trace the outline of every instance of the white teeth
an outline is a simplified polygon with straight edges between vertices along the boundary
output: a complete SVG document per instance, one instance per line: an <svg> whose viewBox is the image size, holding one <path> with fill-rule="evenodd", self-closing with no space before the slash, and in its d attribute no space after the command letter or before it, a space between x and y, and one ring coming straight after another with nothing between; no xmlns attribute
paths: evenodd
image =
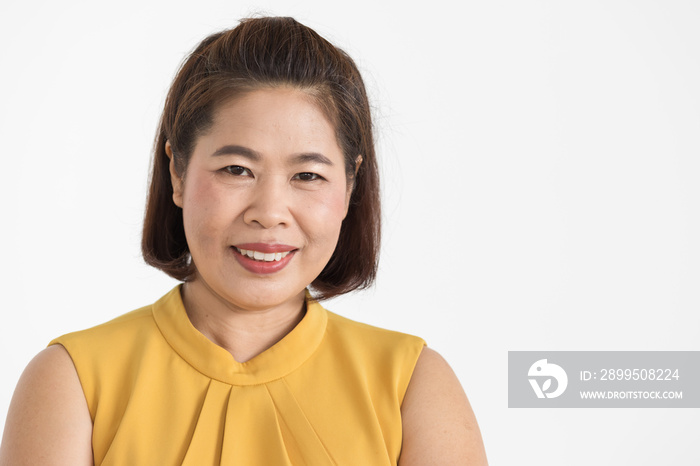
<svg viewBox="0 0 700 466"><path fill-rule="evenodd" d="M287 256L289 252L268 253L264 253L259 251L248 250L236 248L241 254L255 260L269 262L278 261Z"/></svg>

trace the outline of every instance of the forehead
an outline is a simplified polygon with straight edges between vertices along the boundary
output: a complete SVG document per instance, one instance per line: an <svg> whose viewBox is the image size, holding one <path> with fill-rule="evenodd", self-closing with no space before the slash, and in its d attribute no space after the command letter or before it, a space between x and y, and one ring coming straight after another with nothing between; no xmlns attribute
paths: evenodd
<svg viewBox="0 0 700 466"><path fill-rule="evenodd" d="M334 125L315 97L302 90L285 87L252 90L228 99L213 112L211 125L207 131L199 137L196 145L209 143L216 144L221 143L250 144L254 150L263 152L266 147L271 151L281 150L283 146L290 149L306 146L315 146L319 149L339 151Z"/></svg>

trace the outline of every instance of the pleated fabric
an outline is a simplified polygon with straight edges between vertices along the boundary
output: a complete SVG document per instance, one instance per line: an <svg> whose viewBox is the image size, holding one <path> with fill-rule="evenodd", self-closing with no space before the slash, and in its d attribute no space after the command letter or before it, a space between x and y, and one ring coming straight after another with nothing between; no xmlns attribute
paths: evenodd
<svg viewBox="0 0 700 466"><path fill-rule="evenodd" d="M327 311L307 295L307 311L301 322L277 344L249 361L241 363L194 328L187 317L178 286L155 303L93 328L62 336L49 344L62 344L70 354L77 370L93 421L93 452L96 465L178 465L197 466L220 465L396 465L401 451L401 405L415 365L425 343L419 338L358 323Z"/></svg>

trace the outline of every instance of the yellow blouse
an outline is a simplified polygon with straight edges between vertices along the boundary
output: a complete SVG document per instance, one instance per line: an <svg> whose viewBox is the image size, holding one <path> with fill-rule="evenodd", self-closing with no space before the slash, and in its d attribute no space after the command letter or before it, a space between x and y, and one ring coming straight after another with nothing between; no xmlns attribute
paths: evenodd
<svg viewBox="0 0 700 466"><path fill-rule="evenodd" d="M401 449L402 435L400 407L418 357L425 343L419 338L358 323L326 311L321 305L307 297L307 311L301 322L277 344L245 363L236 362L230 353L213 343L191 325L184 308L178 286L152 305L131 312L99 326L60 337L49 344L61 344L67 349L76 367L93 422L93 448L95 465L152 466L181 465L396 465Z"/></svg>

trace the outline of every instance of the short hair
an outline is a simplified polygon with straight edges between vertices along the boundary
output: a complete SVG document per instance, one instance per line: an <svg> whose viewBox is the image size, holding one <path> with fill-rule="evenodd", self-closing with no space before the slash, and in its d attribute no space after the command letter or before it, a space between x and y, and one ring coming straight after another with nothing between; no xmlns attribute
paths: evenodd
<svg viewBox="0 0 700 466"><path fill-rule="evenodd" d="M328 263L311 285L316 299L324 299L371 286L377 274L381 226L379 179L374 143L370 107L362 78L353 60L342 50L334 46L313 30L291 18L281 17L244 18L237 27L213 34L203 40L185 60L179 70L168 93L156 137L142 238L142 253L146 262L179 280L187 281L193 277L195 269L186 240L181 209L174 204L168 157L165 151L166 140L171 144L176 172L183 177L198 137L212 126L214 112L232 97L255 89L284 86L291 86L309 94L334 125L338 143L344 155L346 175L354 185L347 214L341 226L338 243ZM357 156L362 156L362 163L355 174Z"/></svg>

